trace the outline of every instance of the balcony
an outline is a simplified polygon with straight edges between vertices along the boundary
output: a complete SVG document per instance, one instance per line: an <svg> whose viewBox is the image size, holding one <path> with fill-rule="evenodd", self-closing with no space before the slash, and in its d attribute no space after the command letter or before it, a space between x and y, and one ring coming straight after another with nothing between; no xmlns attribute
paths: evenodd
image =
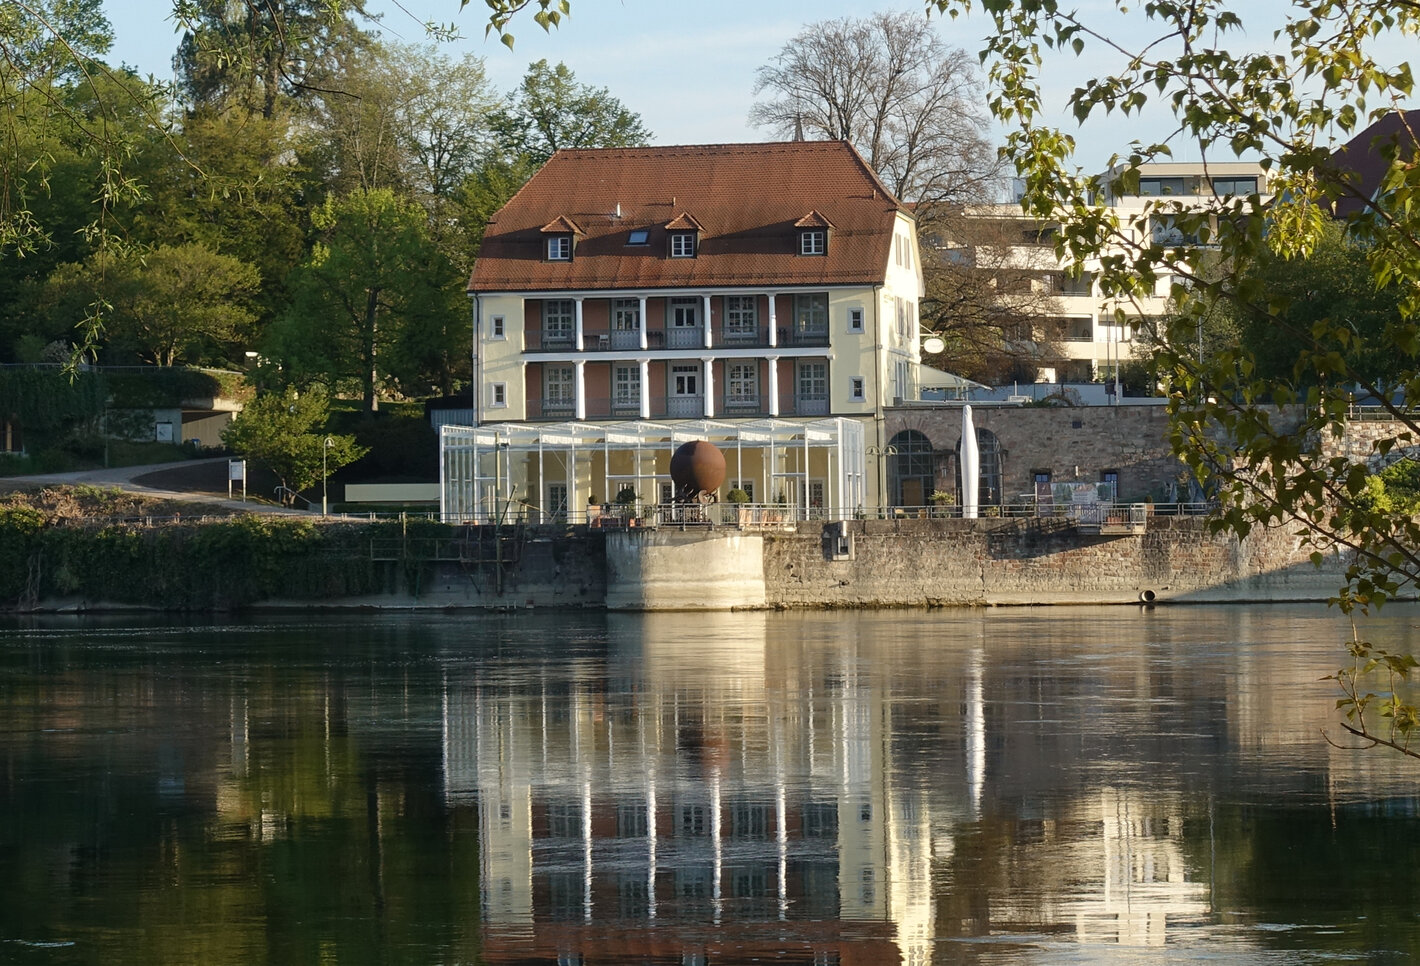
<svg viewBox="0 0 1420 966"><path fill-rule="evenodd" d="M692 327L672 327L666 330L664 334L666 348L696 348L704 346L704 329L701 325Z"/></svg>
<svg viewBox="0 0 1420 966"><path fill-rule="evenodd" d="M553 399L532 399L527 402L528 419L538 419L567 420L575 417L576 409L575 400L563 398Z"/></svg>
<svg viewBox="0 0 1420 966"><path fill-rule="evenodd" d="M813 346L817 347L829 345L829 332L826 326L821 328L816 327L812 328L786 327L778 330L778 345L783 346Z"/></svg>
<svg viewBox="0 0 1420 966"><path fill-rule="evenodd" d="M828 414L830 410L828 397L827 393L801 393L796 394L795 401L795 414L809 416L823 416Z"/></svg>
<svg viewBox="0 0 1420 966"><path fill-rule="evenodd" d="M705 416L705 398L703 394L692 395L654 396L649 399L648 410L650 419L699 419ZM584 406L585 419L593 421L604 420L632 420L641 418L640 398L628 396L606 397L587 397ZM768 397L761 394L754 396L716 397L716 418L762 418L770 415ZM566 421L576 419L576 402L564 399L543 399L528 401L527 420ZM778 416L826 416L831 411L827 393L799 393L782 409Z"/></svg>
<svg viewBox="0 0 1420 966"><path fill-rule="evenodd" d="M704 395L676 395L665 398L665 415L669 418L699 418L705 415Z"/></svg>
<svg viewBox="0 0 1420 966"><path fill-rule="evenodd" d="M583 352L640 350L641 346L641 331L634 329L586 329L583 333ZM704 349L705 330L703 326L673 327L647 330L646 345L649 350L670 349ZM527 352L570 352L576 350L575 332L567 329L529 329L525 334ZM749 329L713 330L711 334L713 347L736 348L766 348L770 346L770 329L765 326ZM775 331L775 345L781 347L827 347L831 343L828 329L801 329L791 326L780 326Z"/></svg>

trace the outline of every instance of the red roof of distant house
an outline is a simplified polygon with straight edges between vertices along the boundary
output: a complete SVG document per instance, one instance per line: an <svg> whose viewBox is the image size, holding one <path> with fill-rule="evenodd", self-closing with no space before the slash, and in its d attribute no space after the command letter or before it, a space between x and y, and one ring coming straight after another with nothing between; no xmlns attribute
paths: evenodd
<svg viewBox="0 0 1420 966"><path fill-rule="evenodd" d="M1388 166L1380 148L1388 141L1399 144L1401 158L1414 160L1417 152L1417 136L1420 132L1420 110L1388 113L1335 151L1334 160L1340 168L1349 172L1352 183L1361 197L1348 196L1338 200L1335 207L1337 216L1348 216L1364 210L1366 203L1375 197Z"/></svg>
<svg viewBox="0 0 1420 966"><path fill-rule="evenodd" d="M558 151L489 222L469 284L470 292L564 291L724 286L852 285L882 283L890 255L894 217L905 209L847 141L828 141L570 150ZM833 228L826 256L799 256L797 227L808 211ZM547 261L543 232L558 223L580 232L572 260ZM699 229L696 258L670 258L667 233L672 228ZM630 244L632 232L646 232L646 244Z"/></svg>

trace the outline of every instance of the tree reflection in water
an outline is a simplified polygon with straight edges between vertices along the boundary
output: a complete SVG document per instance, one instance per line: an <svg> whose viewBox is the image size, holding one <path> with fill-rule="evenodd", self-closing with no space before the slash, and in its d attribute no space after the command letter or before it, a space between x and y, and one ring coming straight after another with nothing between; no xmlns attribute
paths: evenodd
<svg viewBox="0 0 1420 966"><path fill-rule="evenodd" d="M383 617L190 628L79 625L32 626L0 633L0 745L4 758L0 959L41 962L737 962L756 957L807 963L1286 961L1299 950L1349 957L1418 951L1412 876L1379 875L1417 860L1415 770L1397 757L1337 750L1320 737L1334 697L1320 677L1334 667L1344 627L1322 608L1198 608L853 613ZM1415 649L1408 615L1399 610L1369 630Z"/></svg>

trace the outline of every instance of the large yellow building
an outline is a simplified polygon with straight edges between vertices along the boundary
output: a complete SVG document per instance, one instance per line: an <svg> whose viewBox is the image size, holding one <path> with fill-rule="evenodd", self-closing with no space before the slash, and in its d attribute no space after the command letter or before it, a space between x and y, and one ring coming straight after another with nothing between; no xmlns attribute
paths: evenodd
<svg viewBox="0 0 1420 966"><path fill-rule="evenodd" d="M820 509L827 518L879 503L883 407L916 395L920 360L918 306L923 290L915 220L847 142L791 142L559 151L490 222L468 286L474 309L474 404L471 426L442 428L443 508L450 519L484 519L509 508L535 519L574 518L630 489L641 503L669 502L669 454L686 439L710 439L727 454L727 479L719 497L738 486L756 503Z"/></svg>

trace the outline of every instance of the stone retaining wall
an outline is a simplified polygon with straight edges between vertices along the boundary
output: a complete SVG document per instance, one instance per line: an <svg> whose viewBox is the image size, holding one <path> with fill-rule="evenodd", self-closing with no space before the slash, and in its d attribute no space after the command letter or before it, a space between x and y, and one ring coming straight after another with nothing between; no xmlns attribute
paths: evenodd
<svg viewBox="0 0 1420 966"><path fill-rule="evenodd" d="M915 520L850 522L851 560L826 560L821 533L765 536L766 602L788 607L980 605L1135 602L1147 590L1159 601L1325 600L1340 588L1344 566L1340 558L1330 557L1319 571L1309 560L1310 550L1284 530L1261 532L1242 542L1211 534L1202 519L1155 517L1143 536L1083 536L1063 522L1051 520Z"/></svg>

